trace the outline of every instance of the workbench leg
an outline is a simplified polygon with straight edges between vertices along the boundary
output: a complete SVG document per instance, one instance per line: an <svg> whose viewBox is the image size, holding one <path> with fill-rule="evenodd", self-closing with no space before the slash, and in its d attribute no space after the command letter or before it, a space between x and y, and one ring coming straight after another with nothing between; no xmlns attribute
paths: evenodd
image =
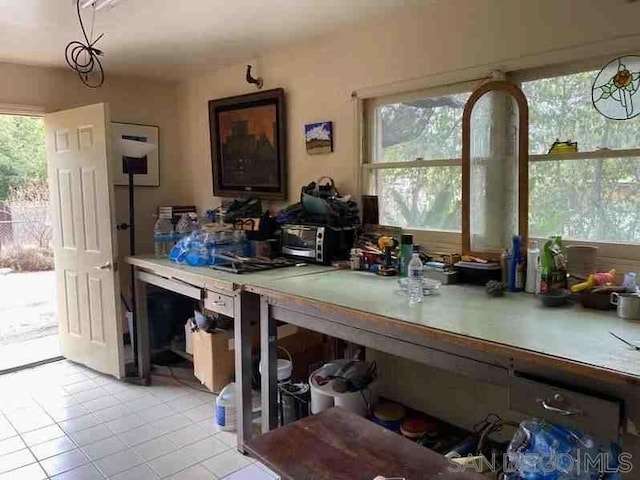
<svg viewBox="0 0 640 480"><path fill-rule="evenodd" d="M261 370L262 402L262 432L265 433L277 427L277 381L276 372L277 354L276 350L277 346L277 332L276 325L270 314L270 307L266 298L261 296L260 307L260 328L261 350Z"/></svg>
<svg viewBox="0 0 640 480"><path fill-rule="evenodd" d="M237 449L244 454L244 443L251 438L252 432L252 338L251 331L252 325L259 325L259 296L244 291L236 296L234 302L234 334L235 356L235 377L236 385L240 390L237 399L237 423L236 427L237 437Z"/></svg>
<svg viewBox="0 0 640 480"><path fill-rule="evenodd" d="M136 335L138 354L138 376L143 380L145 384L149 385L151 381L151 358L149 334L149 325L147 309L147 284L137 278L138 271L136 267L135 291L136 305L135 319L136 318Z"/></svg>

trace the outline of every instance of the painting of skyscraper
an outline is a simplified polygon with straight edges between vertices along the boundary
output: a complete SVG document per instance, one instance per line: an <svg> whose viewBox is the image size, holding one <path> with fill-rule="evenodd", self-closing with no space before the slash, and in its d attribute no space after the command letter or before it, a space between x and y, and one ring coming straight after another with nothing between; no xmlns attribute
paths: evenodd
<svg viewBox="0 0 640 480"><path fill-rule="evenodd" d="M275 198L282 195L284 184L284 153L282 148L284 135L282 99L272 93L268 99L263 97L271 92L282 92L279 90L265 92L209 102L213 170L214 180L214 194L226 196L248 196L253 195L265 198ZM263 99L254 99L257 95ZM247 97L254 97L253 101Z"/></svg>
<svg viewBox="0 0 640 480"><path fill-rule="evenodd" d="M224 112L219 115L222 157L222 182L228 186L241 187L247 184L265 187L276 187L278 182L277 167L277 153L275 147L275 123L276 109L275 104Z"/></svg>

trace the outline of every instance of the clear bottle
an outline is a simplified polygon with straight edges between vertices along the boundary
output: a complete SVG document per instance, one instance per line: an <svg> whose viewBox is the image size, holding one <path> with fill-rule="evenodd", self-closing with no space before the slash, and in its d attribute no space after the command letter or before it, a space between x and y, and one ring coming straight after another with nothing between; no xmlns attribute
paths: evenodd
<svg viewBox="0 0 640 480"><path fill-rule="evenodd" d="M511 255L508 249L502 251L500 262L501 268L501 281L506 285L508 284L509 274L509 268Z"/></svg>
<svg viewBox="0 0 640 480"><path fill-rule="evenodd" d="M637 276L635 272L630 272L625 275L623 282L623 288L624 286L627 293L636 293L639 291L637 281Z"/></svg>
<svg viewBox="0 0 640 480"><path fill-rule="evenodd" d="M154 241L155 257L167 257L173 245L173 225L170 217L163 214L160 214L154 226Z"/></svg>
<svg viewBox="0 0 640 480"><path fill-rule="evenodd" d="M241 256L247 256L245 246L247 244L247 240L246 233L242 230L235 230L233 233L233 242L231 250L234 255Z"/></svg>
<svg viewBox="0 0 640 480"><path fill-rule="evenodd" d="M528 293L539 293L539 288L540 282L538 278L540 269L539 270L540 250L538 246L538 242L534 240L530 240L527 251L526 282L525 291Z"/></svg>
<svg viewBox="0 0 640 480"><path fill-rule="evenodd" d="M421 303L424 296L423 287L424 267L419 254L414 251L413 256L408 265L408 288L409 304L411 305Z"/></svg>
<svg viewBox="0 0 640 480"><path fill-rule="evenodd" d="M184 213L180 218L176 225L174 238L176 242L180 241L181 239L185 237L189 234L194 230L190 219L187 213Z"/></svg>

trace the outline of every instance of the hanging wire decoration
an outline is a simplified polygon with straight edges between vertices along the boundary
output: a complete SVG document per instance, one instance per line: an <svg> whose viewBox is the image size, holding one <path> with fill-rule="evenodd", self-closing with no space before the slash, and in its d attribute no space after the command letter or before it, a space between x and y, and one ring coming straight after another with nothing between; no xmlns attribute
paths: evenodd
<svg viewBox="0 0 640 480"><path fill-rule="evenodd" d="M615 120L627 120L640 115L640 95L636 95L640 88L640 56L626 56L615 59L604 66L595 79L592 88L592 102L597 111L607 118Z"/></svg>
<svg viewBox="0 0 640 480"><path fill-rule="evenodd" d="M81 16L80 7L80 0L77 0L76 4L78 20L84 37L85 43L78 41L73 41L67 44L65 51L65 55L66 61L70 68L76 72L84 85L90 88L98 88L103 85L105 77L104 70L99 57L103 55L103 52L94 46L105 34L100 34L95 40L93 39L95 19L95 3L93 7L90 35L88 36Z"/></svg>

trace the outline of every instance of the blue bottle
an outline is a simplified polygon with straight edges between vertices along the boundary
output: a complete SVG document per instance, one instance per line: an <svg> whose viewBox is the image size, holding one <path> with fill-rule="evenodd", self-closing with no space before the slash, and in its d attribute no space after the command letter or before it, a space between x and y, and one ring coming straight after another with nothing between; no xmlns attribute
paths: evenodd
<svg viewBox="0 0 640 480"><path fill-rule="evenodd" d="M513 235L512 254L509 260L508 291L513 292L521 292L524 288L524 261L522 253L522 238L518 235Z"/></svg>

